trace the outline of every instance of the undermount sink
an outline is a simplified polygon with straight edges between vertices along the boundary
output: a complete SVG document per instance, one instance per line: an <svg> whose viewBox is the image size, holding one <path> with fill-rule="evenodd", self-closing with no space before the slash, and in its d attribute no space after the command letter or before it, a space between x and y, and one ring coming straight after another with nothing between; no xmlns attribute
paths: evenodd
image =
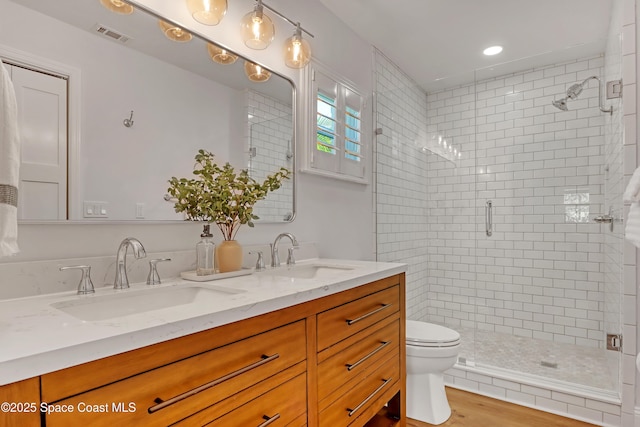
<svg viewBox="0 0 640 427"><path fill-rule="evenodd" d="M205 286L179 286L157 289L150 288L139 290L120 291L114 294L102 295L89 295L51 304L52 307L75 317L81 320L90 321L108 320L125 316L191 304L198 302L214 303L224 297L244 292L243 290L211 285Z"/></svg>
<svg viewBox="0 0 640 427"><path fill-rule="evenodd" d="M268 271L267 274L284 277L309 279L322 277L342 272L353 270L356 267L339 265L319 264L311 264L309 265L298 265L278 267Z"/></svg>

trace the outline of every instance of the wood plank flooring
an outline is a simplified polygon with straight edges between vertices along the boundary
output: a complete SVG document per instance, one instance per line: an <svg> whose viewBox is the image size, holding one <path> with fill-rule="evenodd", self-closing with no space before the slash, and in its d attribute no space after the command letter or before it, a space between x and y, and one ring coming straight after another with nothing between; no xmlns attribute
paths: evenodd
<svg viewBox="0 0 640 427"><path fill-rule="evenodd" d="M439 426L443 427L593 427L594 425L521 406L452 388L446 387L447 394L452 411L452 415L448 421ZM413 420L408 420L407 427L429 427L431 424Z"/></svg>

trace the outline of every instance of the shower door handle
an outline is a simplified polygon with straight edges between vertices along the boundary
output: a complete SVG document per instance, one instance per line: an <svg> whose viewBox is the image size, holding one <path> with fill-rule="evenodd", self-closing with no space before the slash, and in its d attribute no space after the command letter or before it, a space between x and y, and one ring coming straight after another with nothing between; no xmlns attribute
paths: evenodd
<svg viewBox="0 0 640 427"><path fill-rule="evenodd" d="M486 235L490 237L491 235L492 237L492 201L488 200L485 205L485 219Z"/></svg>
<svg viewBox="0 0 640 427"><path fill-rule="evenodd" d="M593 218L593 221L597 223L608 223L610 231L613 232L614 230L614 223L616 220L613 215L613 206L611 206L610 205L608 214L605 214L597 216Z"/></svg>

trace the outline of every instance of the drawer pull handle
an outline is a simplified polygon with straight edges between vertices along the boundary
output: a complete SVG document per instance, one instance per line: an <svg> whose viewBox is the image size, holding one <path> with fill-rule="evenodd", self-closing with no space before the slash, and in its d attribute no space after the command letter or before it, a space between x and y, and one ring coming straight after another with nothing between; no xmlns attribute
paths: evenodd
<svg viewBox="0 0 640 427"><path fill-rule="evenodd" d="M240 375L274 360L278 358L280 354L276 353L270 356L263 355L260 360L221 377L183 393L173 397L165 401L157 397L154 401L157 404L148 408L148 413L153 413L196 394Z"/></svg>
<svg viewBox="0 0 640 427"><path fill-rule="evenodd" d="M266 421L260 424L258 427L265 427L269 425L279 419L282 416L278 413L271 417L269 417L265 415L263 417Z"/></svg>
<svg viewBox="0 0 640 427"><path fill-rule="evenodd" d="M365 319L389 307L393 305L390 303L386 304L382 304L382 306L381 307L363 315L355 319L352 320L346 319L347 325L351 325L355 323Z"/></svg>
<svg viewBox="0 0 640 427"><path fill-rule="evenodd" d="M352 416L360 409L380 391L391 381L392 381L392 378L389 378L385 380L383 379L384 382L373 392L364 400L353 409L351 409L347 408L348 414L350 418Z"/></svg>
<svg viewBox="0 0 640 427"><path fill-rule="evenodd" d="M352 364L346 364L347 370L350 371L358 366L383 349L391 343L391 341L382 341L380 346L376 348L371 352L356 362Z"/></svg>

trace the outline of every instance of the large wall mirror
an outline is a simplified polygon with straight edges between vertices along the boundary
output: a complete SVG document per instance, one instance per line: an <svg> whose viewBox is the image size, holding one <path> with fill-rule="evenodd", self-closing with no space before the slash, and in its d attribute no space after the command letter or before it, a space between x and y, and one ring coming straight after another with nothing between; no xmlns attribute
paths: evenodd
<svg viewBox="0 0 640 427"><path fill-rule="evenodd" d="M238 168L248 168L252 177L260 181L283 166L293 171L292 179L255 206L262 222L291 222L295 215L295 90L290 80L272 73L268 81L250 82L245 71L245 59L240 57L232 64L223 65L212 60L213 44L194 35L182 34L182 41L174 41L165 36L158 18L138 8L128 15L116 14L102 6L100 0L0 0L0 57L6 64L16 89L23 140L19 214L22 221L70 220L75 221L145 221L184 220L173 209L173 203L164 199L171 176L191 177L197 151L202 148L214 153L220 162L228 161Z"/></svg>

